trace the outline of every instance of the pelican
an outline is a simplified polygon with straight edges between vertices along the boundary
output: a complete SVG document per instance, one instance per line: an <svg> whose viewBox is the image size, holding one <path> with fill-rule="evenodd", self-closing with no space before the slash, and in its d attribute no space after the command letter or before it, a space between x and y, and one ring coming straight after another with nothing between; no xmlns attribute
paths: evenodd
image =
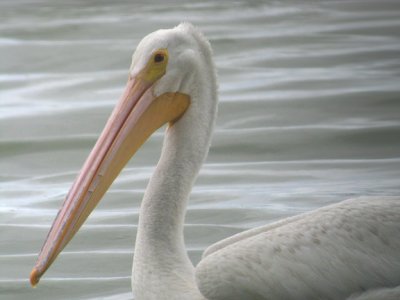
<svg viewBox="0 0 400 300"><path fill-rule="evenodd" d="M49 232L30 277L33 287L79 229L127 162L154 131L168 123L160 159L150 180L142 201L133 261L132 284L135 299L202 300L241 299L400 299L400 197L377 197L352 199L261 227L249 230L225 239L209 247L195 268L189 259L184 244L183 231L187 200L197 175L208 152L217 111L217 78L210 44L200 31L187 22L176 27L151 33L140 42L133 56L126 87L98 140L71 188Z"/></svg>

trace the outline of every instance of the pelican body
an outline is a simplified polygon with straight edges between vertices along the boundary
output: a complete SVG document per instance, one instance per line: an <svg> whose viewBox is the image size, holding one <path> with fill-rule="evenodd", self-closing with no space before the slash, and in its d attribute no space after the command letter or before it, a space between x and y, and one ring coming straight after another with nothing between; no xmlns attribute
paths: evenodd
<svg viewBox="0 0 400 300"><path fill-rule="evenodd" d="M185 249L183 231L187 200L197 175L208 152L217 112L217 80L210 44L198 30L188 23L183 23L175 28L153 32L142 40L134 53L126 87L103 131L70 190L48 234L30 278L32 285L36 285L40 278L76 233L128 161L153 132L164 124L168 124L159 162L149 182L141 206L133 263L132 284L135 300L156 300L288 299L400 299L400 197L359 198L346 201L238 234L214 244L206 250L200 263L194 268Z"/></svg>

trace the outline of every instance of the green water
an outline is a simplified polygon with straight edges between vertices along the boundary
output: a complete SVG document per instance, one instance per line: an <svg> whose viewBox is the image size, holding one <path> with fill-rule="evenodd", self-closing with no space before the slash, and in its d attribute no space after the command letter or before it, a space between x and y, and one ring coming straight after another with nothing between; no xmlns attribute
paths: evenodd
<svg viewBox="0 0 400 300"><path fill-rule="evenodd" d="M173 27L181 21L191 21L208 36L213 46L220 84L220 105L217 125L210 154L193 189L186 220L185 235L190 256L195 264L207 246L234 233L358 195L400 195L400 3L396 1L189 1L184 2L128 1L0 1L0 299L132 299L130 280L132 259L140 201L159 154L163 135L161 130L154 135L125 169L89 220L44 277L37 289L29 288L28 276L49 228L72 182L102 129L125 84L132 53L142 37L155 29Z"/></svg>

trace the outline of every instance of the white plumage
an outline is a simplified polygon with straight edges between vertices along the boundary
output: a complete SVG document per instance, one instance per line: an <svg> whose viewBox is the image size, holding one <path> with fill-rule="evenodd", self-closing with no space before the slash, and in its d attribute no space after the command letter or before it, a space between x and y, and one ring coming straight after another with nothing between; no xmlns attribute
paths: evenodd
<svg viewBox="0 0 400 300"><path fill-rule="evenodd" d="M185 112L167 128L160 160L146 190L141 208L133 263L132 284L136 300L236 300L279 299L283 300L340 299L400 299L400 197L356 198L235 235L210 246L205 252L203 259L195 269L185 251L183 233L186 204L194 181L208 152L217 112L217 83L211 48L204 36L190 24L184 23L172 29L154 32L143 39L134 55L129 77L137 81L128 81L127 91L102 135L100 141L107 139L107 133L114 132L114 124L123 124L115 129L122 131L121 135L115 134L115 140L119 142L126 127L136 124L136 116L146 115L146 120L154 120L149 118L146 111L140 111L140 102L132 113L132 120L125 116L122 107L130 101L130 87L134 88L133 96L138 95L150 103L149 89L155 98L170 93L178 92L190 96L190 104ZM105 151L100 142L94 150L56 219L31 276L31 284L36 284L41 276L73 235L96 204L91 198L100 199L107 186L118 173L117 167L110 163L112 157L125 154L125 150L111 145ZM156 64L166 58L167 50L169 60L165 70ZM137 91L148 86L149 81L154 80L154 84L140 96ZM91 167L92 158L99 167ZM154 53L158 53L160 59L155 60ZM105 158L97 158L97 153L101 153ZM86 196L88 188L92 194Z"/></svg>
<svg viewBox="0 0 400 300"><path fill-rule="evenodd" d="M398 198L356 198L284 220L234 236L214 245L206 252L206 256L197 268L196 273L200 289L210 299L347 299L351 294L381 287L391 287L399 285L400 274L399 239L400 202Z"/></svg>
<svg viewBox="0 0 400 300"><path fill-rule="evenodd" d="M180 85L180 91L190 94L193 102L180 121L167 130L160 161L147 189L142 205L134 259L133 288L137 299L231 299L346 299L352 295L356 296L384 287L392 293L397 291L389 288L400 285L400 198L360 198L347 201L259 228L253 229L226 239L211 246L206 250L203 259L194 270L185 251L182 231L187 199L193 182L209 147L211 128L215 120L217 99L214 66L211 59L211 49L203 36L189 24L182 24L172 30L155 32L147 37L145 47L138 46L140 52L150 52L151 48L160 48L166 43L175 59L190 51L190 67L170 64L171 72L179 78L175 82L168 77L160 79L159 94L167 91L185 76L193 78ZM178 49L173 49L178 39L179 43Z"/></svg>

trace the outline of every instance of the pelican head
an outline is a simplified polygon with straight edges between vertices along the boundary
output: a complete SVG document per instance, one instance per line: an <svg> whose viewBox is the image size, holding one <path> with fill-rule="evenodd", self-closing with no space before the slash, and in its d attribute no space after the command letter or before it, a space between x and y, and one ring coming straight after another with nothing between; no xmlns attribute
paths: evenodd
<svg viewBox="0 0 400 300"><path fill-rule="evenodd" d="M153 132L165 124L169 124L166 135L175 142L185 140L185 144L178 146L179 151L171 151L166 138L163 149L166 155L178 156L182 154L182 159L198 161L199 166L207 153L216 112L216 77L211 56L211 47L201 33L188 23L183 23L173 29L159 30L148 35L139 44L133 56L126 87L98 140L71 188L49 232L30 277L31 284L35 286L45 272L81 226L125 165L134 154ZM188 147L192 149L186 153L191 153L188 159L180 150Z"/></svg>

